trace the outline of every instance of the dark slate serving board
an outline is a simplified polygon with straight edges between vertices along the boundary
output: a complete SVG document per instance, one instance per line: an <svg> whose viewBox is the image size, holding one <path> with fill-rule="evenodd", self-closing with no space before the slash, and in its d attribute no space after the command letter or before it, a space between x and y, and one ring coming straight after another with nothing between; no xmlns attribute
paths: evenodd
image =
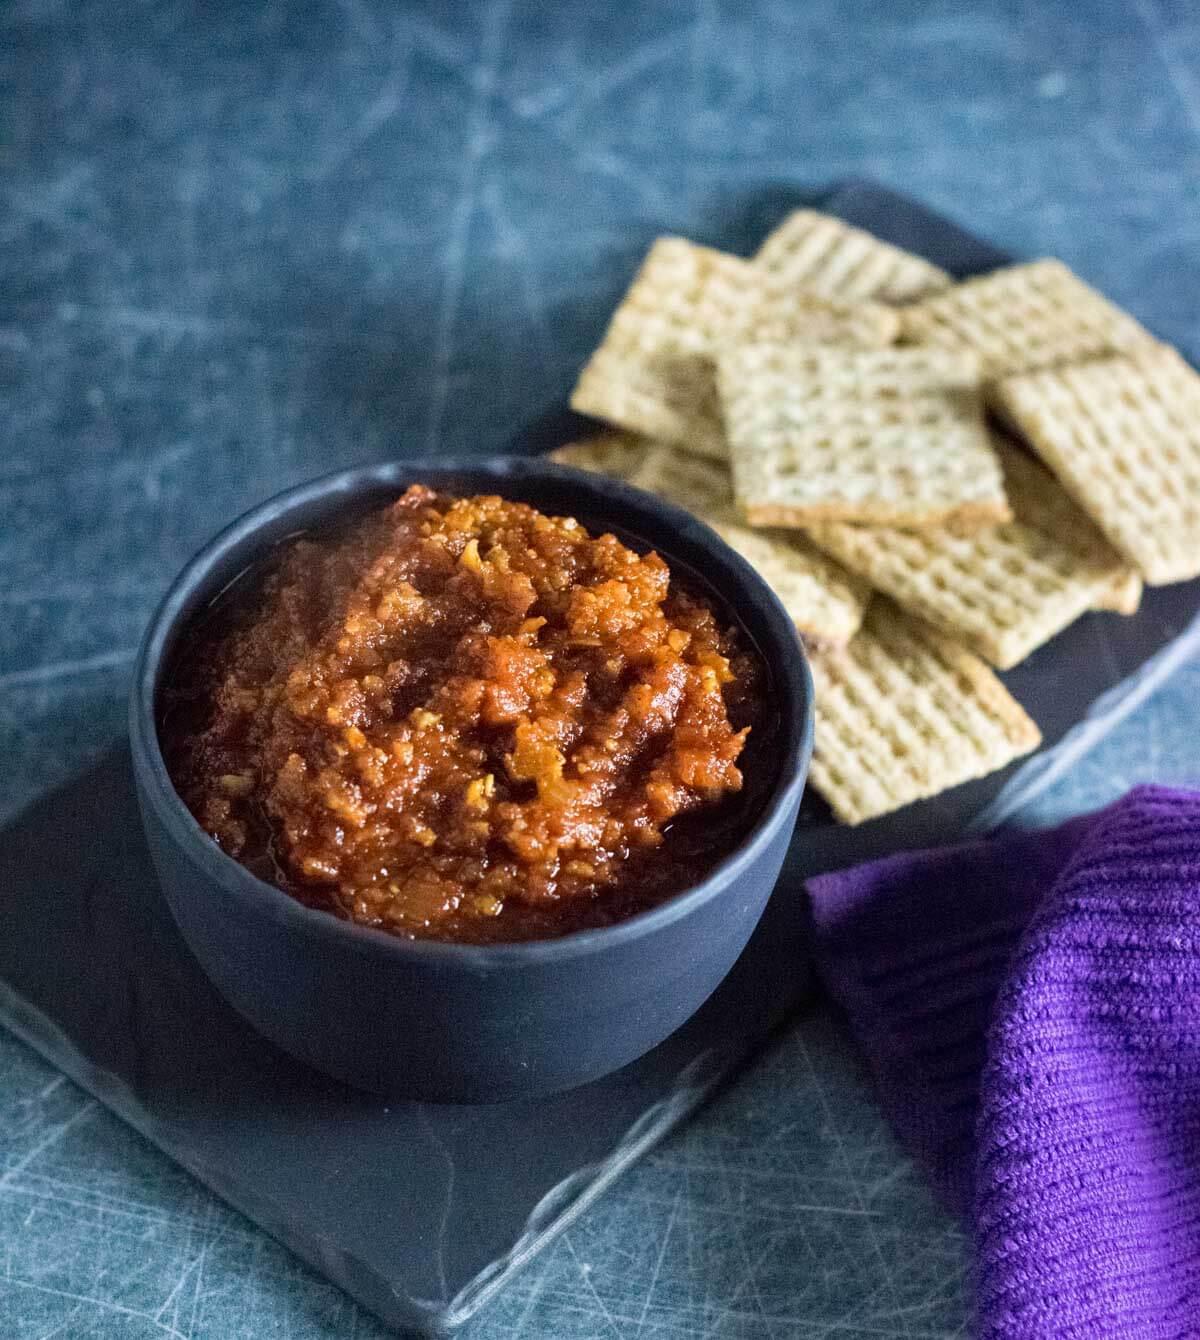
<svg viewBox="0 0 1200 1340"><path fill-rule="evenodd" d="M1151 592L1139 616L1089 615L1006 678L1043 727L1048 747L1024 765L855 830L834 826L818 801L807 802L785 876L740 963L700 1013L663 1045L614 1076L549 1100L477 1108L385 1103L325 1081L256 1037L218 998L179 939L157 889L140 830L125 747L118 745L90 773L38 802L0 836L0 1020L227 1200L391 1325L442 1334L468 1318L648 1148L733 1075L808 994L800 877L819 869L999 822L1119 719L1200 639L1200 582ZM993 267L1003 256L919 207L864 183L835 191L824 206L962 274ZM579 421L560 412L525 433L517 449L542 450L578 430Z"/></svg>

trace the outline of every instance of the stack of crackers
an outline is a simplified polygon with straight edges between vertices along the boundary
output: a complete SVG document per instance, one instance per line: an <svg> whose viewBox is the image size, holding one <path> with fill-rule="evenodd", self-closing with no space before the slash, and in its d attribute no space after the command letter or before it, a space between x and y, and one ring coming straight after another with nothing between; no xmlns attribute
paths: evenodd
<svg viewBox="0 0 1200 1340"><path fill-rule="evenodd" d="M843 821L858 823L1002 767L1038 746L1039 729L993 671L1010 669L1089 609L1134 613L1144 586L1200 576L1200 376L1180 357L1056 260L1017 265L960 283L924 260L820 212L800 210L784 220L750 261L670 236L655 243L576 385L571 405L613 427L555 453L562 462L626 479L707 520L773 587L807 643L817 689L813 784Z"/></svg>

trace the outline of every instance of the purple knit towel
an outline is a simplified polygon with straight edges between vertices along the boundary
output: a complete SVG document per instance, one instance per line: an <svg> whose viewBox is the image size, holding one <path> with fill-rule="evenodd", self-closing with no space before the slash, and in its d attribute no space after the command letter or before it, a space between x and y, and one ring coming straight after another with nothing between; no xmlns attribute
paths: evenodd
<svg viewBox="0 0 1200 1340"><path fill-rule="evenodd" d="M1056 1340L1200 1336L1200 793L1142 787L1103 811L1049 831L1014 834L951 849L902 855L811 881L819 967L867 1053L892 1122L946 1200L967 1219L974 1239L978 1333L987 1340L1044 1337Z"/></svg>

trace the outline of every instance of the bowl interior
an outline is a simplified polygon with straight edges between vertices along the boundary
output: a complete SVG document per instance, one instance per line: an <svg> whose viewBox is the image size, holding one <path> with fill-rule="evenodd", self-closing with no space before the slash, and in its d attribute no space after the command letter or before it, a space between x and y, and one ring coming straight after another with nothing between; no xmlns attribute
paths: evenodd
<svg viewBox="0 0 1200 1340"><path fill-rule="evenodd" d="M352 933L385 938L390 944L492 955L517 947L527 950L616 933L644 919L680 913L680 905L752 846L772 817L802 786L812 744L812 688L806 660L790 619L757 574L697 519L657 498L613 480L530 458L503 457L485 461L452 462L411 460L332 475L283 493L245 514L214 539L188 564L167 594L146 635L135 671L130 733L152 780L156 808L180 837L202 847L206 865L216 861L224 878L245 879L285 901L297 912ZM175 792L158 745L159 697L176 649L193 621L273 547L296 535L326 528L385 505L414 481L459 494L494 492L554 514L574 516L592 531L610 530L637 549L656 548L674 567L686 569L689 581L704 589L755 645L767 670L768 728L760 731L749 766L773 769L774 776L762 789L758 813L748 824L742 840L699 884L623 922L546 941L478 946L403 940L348 923L301 904L273 885L263 883L207 839Z"/></svg>

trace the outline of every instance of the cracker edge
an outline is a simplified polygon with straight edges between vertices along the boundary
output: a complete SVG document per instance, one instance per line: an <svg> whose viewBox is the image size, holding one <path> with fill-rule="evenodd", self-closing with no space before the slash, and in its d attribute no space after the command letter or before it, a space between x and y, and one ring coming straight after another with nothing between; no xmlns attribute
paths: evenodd
<svg viewBox="0 0 1200 1340"><path fill-rule="evenodd" d="M1103 536L1106 541L1126 562L1145 587L1171 586L1198 576L1194 560L1162 564L1145 562L1111 529L1112 509L1100 512L1087 497L1075 478L1061 469L1061 454L1057 446L1051 443L1036 423L1023 423L1014 412L1011 395L1012 385L1062 375L1071 370L1119 362L1134 365L1177 359L1196 377L1200 374L1174 347L1155 341L1157 348L1117 351L1066 363L1009 374L990 383L985 389L987 406L1002 424L1023 443ZM1136 613L1131 582L1121 604L1102 604L1095 607L1126 613Z"/></svg>
<svg viewBox="0 0 1200 1340"><path fill-rule="evenodd" d="M752 526L803 530L807 526L827 521L841 521L919 531L953 524L963 536L1013 519L1013 511L1008 503L967 502L919 512L879 503L822 503L809 506L792 506L777 504L753 504L741 497L739 504L742 513Z"/></svg>
<svg viewBox="0 0 1200 1340"><path fill-rule="evenodd" d="M1096 598L1092 608L1101 611L1109 611L1128 616L1138 612L1144 592L1145 584L1140 574L1131 568L1113 580L1109 587Z"/></svg>
<svg viewBox="0 0 1200 1340"><path fill-rule="evenodd" d="M956 284L954 275L916 252L889 242L867 229L849 222L837 215L808 206L802 206L791 210L770 230L757 247L751 261L770 274L780 275L785 267L774 264L769 256L763 256L769 244L775 244L778 235L795 232L795 219L802 218L814 220L817 226L833 224L842 239L860 237L877 249L873 254L893 257L897 265L914 262L925 270L929 286L901 300L884 299L875 293L863 301L886 304L898 310L937 295Z"/></svg>
<svg viewBox="0 0 1200 1340"><path fill-rule="evenodd" d="M988 665L960 642L933 628L922 620L906 613L885 597L880 597L887 602L888 616L907 626L912 634L939 650L953 672L963 677L980 699L1007 730L1013 747L1011 755L1002 762L884 809L865 812L839 809L833 798L822 789L819 779L821 766L815 750L809 776L814 789L825 798L839 820L850 827L893 813L998 771L1038 748L1043 740L1042 732L1033 719ZM835 659L840 653L835 651L829 659Z"/></svg>

